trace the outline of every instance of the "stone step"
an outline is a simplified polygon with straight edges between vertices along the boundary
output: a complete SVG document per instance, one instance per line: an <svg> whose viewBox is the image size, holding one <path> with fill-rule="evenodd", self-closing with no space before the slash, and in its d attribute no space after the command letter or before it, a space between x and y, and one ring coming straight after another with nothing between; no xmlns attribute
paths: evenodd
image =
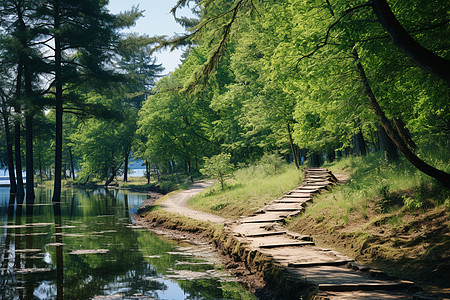
<svg viewBox="0 0 450 300"><path fill-rule="evenodd" d="M282 235L286 234L286 231L277 231L269 232L269 231L267 232L251 233L243 235L246 237L262 237L269 236Z"/></svg>
<svg viewBox="0 0 450 300"><path fill-rule="evenodd" d="M310 241L300 242L292 241L294 242L288 242L269 244L263 244L258 246L261 248L267 249L272 248L289 247L302 246L311 245L315 245L315 243Z"/></svg>
<svg viewBox="0 0 450 300"><path fill-rule="evenodd" d="M319 266L332 266L347 265L345 264L355 261L353 260L332 260L328 261L314 261L308 262L290 263L289 262L288 267L302 268L308 267Z"/></svg>
<svg viewBox="0 0 450 300"><path fill-rule="evenodd" d="M318 286L319 290L326 291L355 291L362 290L366 291L381 290L390 290L405 289L412 286L414 283L407 281L402 281L398 282L390 282L368 283L356 283L334 284L319 284Z"/></svg>

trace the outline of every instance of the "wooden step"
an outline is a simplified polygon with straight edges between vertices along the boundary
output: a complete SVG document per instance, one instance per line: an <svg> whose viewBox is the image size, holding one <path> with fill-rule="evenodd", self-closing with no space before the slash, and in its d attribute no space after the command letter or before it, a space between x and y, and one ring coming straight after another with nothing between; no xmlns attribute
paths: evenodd
<svg viewBox="0 0 450 300"><path fill-rule="evenodd" d="M305 203L313 200L310 199L312 198L281 198L283 199L275 200L274 199L273 203L298 203L300 204Z"/></svg>
<svg viewBox="0 0 450 300"><path fill-rule="evenodd" d="M309 262L289 263L288 266L289 267L301 268L319 266L332 266L347 265L345 264L355 261L353 260L331 260L329 261L318 261L314 262L314 261Z"/></svg>
<svg viewBox="0 0 450 300"><path fill-rule="evenodd" d="M319 290L326 291L355 291L362 290L366 291L381 290L391 290L404 289L412 286L413 284L412 282L404 281L398 282L388 282L366 283L362 283L330 284L319 284L318 286Z"/></svg>
<svg viewBox="0 0 450 300"><path fill-rule="evenodd" d="M272 248L289 247L302 246L311 245L315 245L314 242L307 241L303 242L302 242L292 241L294 242L290 242L271 244L263 244L258 247L266 249Z"/></svg>
<svg viewBox="0 0 450 300"><path fill-rule="evenodd" d="M278 218L276 219L264 219L248 220L243 220L239 221L242 223L269 223L280 222L284 220L282 218Z"/></svg>
<svg viewBox="0 0 450 300"><path fill-rule="evenodd" d="M246 237L262 237L269 236L282 235L286 234L286 231L272 231L274 232L267 231L269 232L252 233L243 235Z"/></svg>
<svg viewBox="0 0 450 300"><path fill-rule="evenodd" d="M267 208L266 211L274 211L278 212L283 211L290 212L295 211L299 211L303 210L303 207L297 208L285 208L281 207L279 208Z"/></svg>
<svg viewBox="0 0 450 300"><path fill-rule="evenodd" d="M310 193L301 193L295 192L291 192L283 196L283 198L309 198L311 197Z"/></svg>

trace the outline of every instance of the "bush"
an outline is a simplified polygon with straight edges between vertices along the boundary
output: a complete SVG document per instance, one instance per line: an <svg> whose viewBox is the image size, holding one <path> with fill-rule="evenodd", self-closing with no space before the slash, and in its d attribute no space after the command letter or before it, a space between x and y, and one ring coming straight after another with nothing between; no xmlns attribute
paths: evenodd
<svg viewBox="0 0 450 300"><path fill-rule="evenodd" d="M222 153L209 158L204 158L205 162L204 167L200 171L204 174L211 177L211 178L219 180L221 184L222 190L224 189L224 181L232 176L234 170L234 166L230 162L231 154Z"/></svg>

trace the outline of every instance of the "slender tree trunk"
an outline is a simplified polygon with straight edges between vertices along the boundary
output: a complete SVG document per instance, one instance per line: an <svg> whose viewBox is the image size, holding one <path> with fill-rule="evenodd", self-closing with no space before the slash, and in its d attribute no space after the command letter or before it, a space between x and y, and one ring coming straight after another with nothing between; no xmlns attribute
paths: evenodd
<svg viewBox="0 0 450 300"><path fill-rule="evenodd" d="M373 10L377 16L378 20L386 31L392 37L393 43L420 67L424 70L441 78L447 81L450 81L450 61L440 57L422 46L413 39L398 21L386 0L371 0L372 4Z"/></svg>
<svg viewBox="0 0 450 300"><path fill-rule="evenodd" d="M356 154L361 156L366 155L367 151L366 149L366 145L362 132L361 128L359 128L359 132L354 135L353 140L354 147L355 151Z"/></svg>
<svg viewBox="0 0 450 300"><path fill-rule="evenodd" d="M124 182L127 182L128 180L128 168L129 158L130 150L127 149L125 152L124 167Z"/></svg>
<svg viewBox="0 0 450 300"><path fill-rule="evenodd" d="M150 184L150 169L148 161L146 159L145 163L146 169L146 174L147 184Z"/></svg>
<svg viewBox="0 0 450 300"><path fill-rule="evenodd" d="M39 155L38 160L39 166L40 182L42 185L43 181L43 177L42 160L42 152L40 148L39 151Z"/></svg>
<svg viewBox="0 0 450 300"><path fill-rule="evenodd" d="M34 190L34 170L33 147L33 115L27 115L25 120L26 124L26 199L27 205L33 205L35 197Z"/></svg>
<svg viewBox="0 0 450 300"><path fill-rule="evenodd" d="M290 126L289 122L287 122L287 130L290 146L294 161L295 165L298 170L300 165L298 159L298 155L296 155L295 146L293 142L291 129Z"/></svg>
<svg viewBox="0 0 450 300"><path fill-rule="evenodd" d="M22 173L22 168L21 147L21 128L20 121L16 119L15 126L15 150L14 148L15 154L16 173L17 183L17 191L18 195L24 195L24 185Z"/></svg>
<svg viewBox="0 0 450 300"><path fill-rule="evenodd" d="M327 157L327 161L330 163L334 161L336 156L335 153L335 151L333 150L329 150L326 155Z"/></svg>
<svg viewBox="0 0 450 300"><path fill-rule="evenodd" d="M63 98L62 75L62 51L60 38L57 33L54 40L55 54L55 108L56 133L55 138L55 163L54 182L53 203L59 203L61 198L62 166L62 146L63 138L62 134L63 126ZM59 10L60 9L58 0L54 1L54 9L55 13L54 18L54 27L57 32L60 28Z"/></svg>
<svg viewBox="0 0 450 300"><path fill-rule="evenodd" d="M4 110L3 117L5 129L5 134L7 149L7 158L8 170L10 185L10 192L11 194L15 194L17 192L17 188L16 179L14 171L14 164L13 147L13 143L11 135L9 121L8 116L7 116L5 111Z"/></svg>
<svg viewBox="0 0 450 300"><path fill-rule="evenodd" d="M319 167L321 164L321 160L320 155L316 152L312 152L310 156L311 163L310 161L312 167Z"/></svg>
<svg viewBox="0 0 450 300"><path fill-rule="evenodd" d="M388 135L405 157L407 159L418 169L424 173L434 178L445 185L448 188L450 188L450 174L435 168L422 160L410 150L408 146L394 129L382 110L370 86L363 67L359 60L359 56L354 48L353 53L356 60L356 63L360 79L365 89L366 94L370 101L372 108L375 112L382 126Z"/></svg>
<svg viewBox="0 0 450 300"><path fill-rule="evenodd" d="M72 179L75 180L75 172L73 159L73 155L70 146L69 148L69 153L70 165L71 169Z"/></svg>

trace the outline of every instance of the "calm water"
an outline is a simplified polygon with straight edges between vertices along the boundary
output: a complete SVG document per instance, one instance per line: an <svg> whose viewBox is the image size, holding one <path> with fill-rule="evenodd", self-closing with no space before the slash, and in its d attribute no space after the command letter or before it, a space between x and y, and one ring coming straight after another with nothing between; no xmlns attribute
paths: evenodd
<svg viewBox="0 0 450 300"><path fill-rule="evenodd" d="M9 189L0 187L0 228L1 232L0 259L0 299L89 299L93 298L134 299L138 298L153 299L253 299L252 295L241 288L234 279L222 271L214 252L206 246L186 244L160 238L146 230L133 225L130 217L146 198L146 195L116 191L94 190L65 190L62 199L62 226L56 226L51 203L51 190L37 189L35 205L27 212L19 206L9 206Z"/></svg>

